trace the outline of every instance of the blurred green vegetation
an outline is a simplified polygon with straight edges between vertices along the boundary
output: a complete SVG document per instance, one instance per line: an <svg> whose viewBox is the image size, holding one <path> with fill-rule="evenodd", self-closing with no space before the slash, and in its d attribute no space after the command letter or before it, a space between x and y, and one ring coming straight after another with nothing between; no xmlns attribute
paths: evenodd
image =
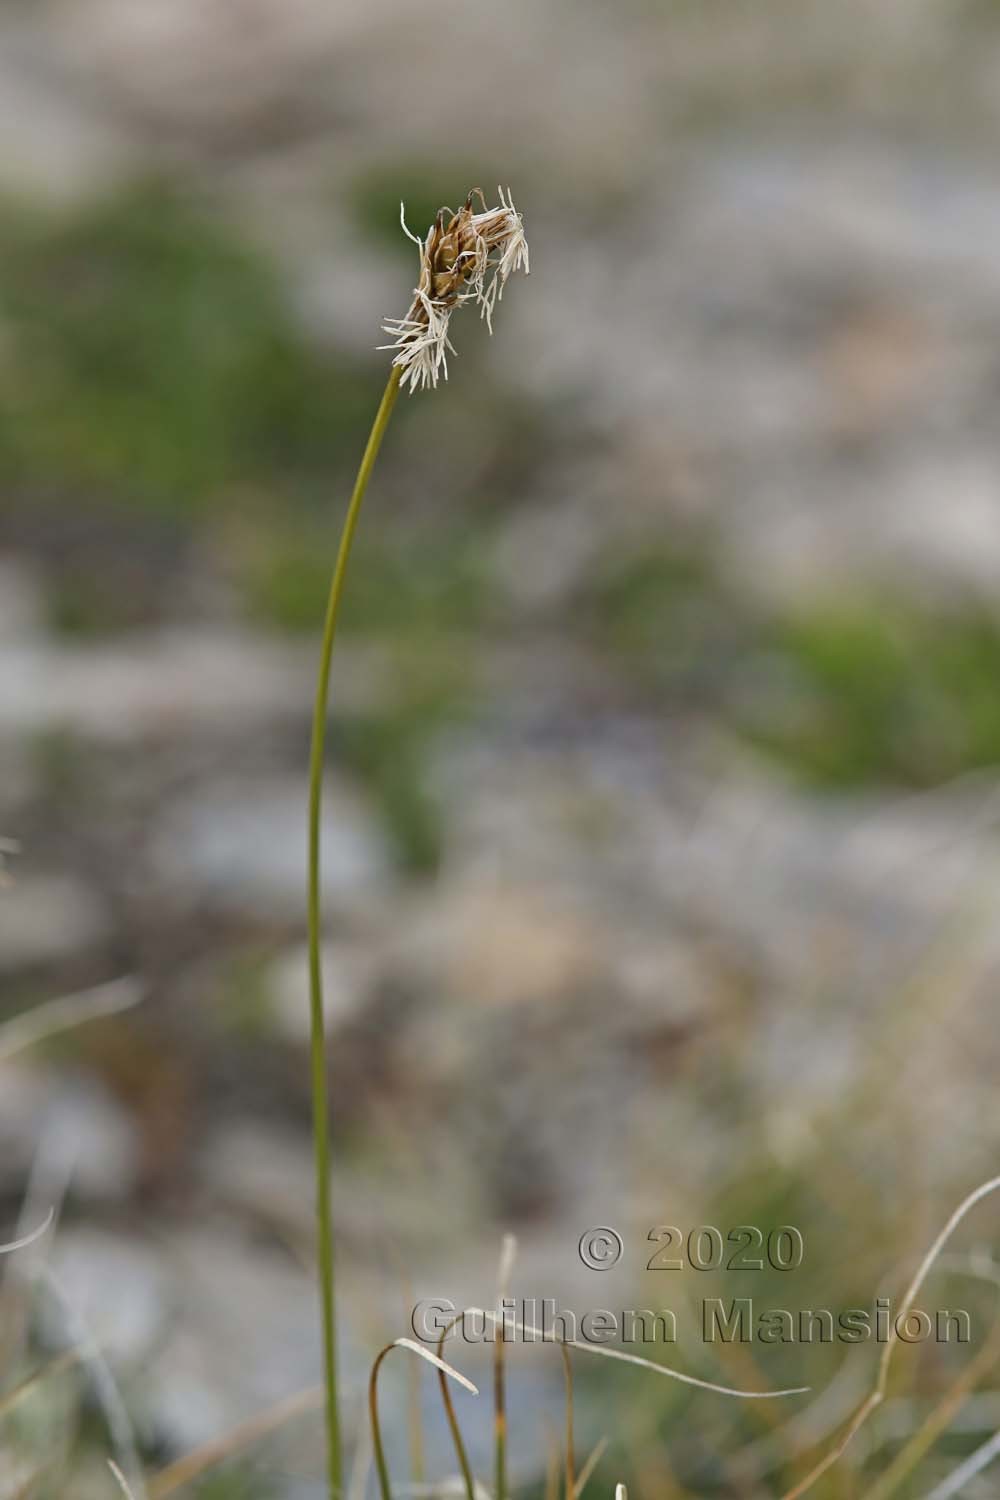
<svg viewBox="0 0 1000 1500"><path fill-rule="evenodd" d="M49 212L9 200L0 202L0 477L4 495L3 536L40 552L48 585L49 624L61 635L94 636L142 626L177 613L173 586L190 581L192 556L208 578L224 576L237 604L262 623L290 630L315 630L323 617L336 522L381 389L385 363L317 345L302 328L286 296L281 272L238 226L192 189L147 179L86 207ZM496 389L478 374L486 333L472 318L462 371L478 377L455 382L447 409L403 402L394 426L393 461L385 469L386 523L358 543L346 607L345 628L385 634L472 628L483 622L491 597L483 563L483 520L517 496L549 437L535 405ZM359 178L356 209L368 235L411 249L399 230L397 194L421 182L435 203L445 185L415 166ZM477 507L475 527L469 521L470 488Z"/></svg>
<svg viewBox="0 0 1000 1500"><path fill-rule="evenodd" d="M272 999L268 979L268 967L274 956L273 950L265 944L247 944L229 955L221 966L210 1015L231 1038L251 1043L269 1039L272 1034Z"/></svg>
<svg viewBox="0 0 1000 1500"><path fill-rule="evenodd" d="M113 501L192 513L223 488L251 484L281 489L341 463L367 425L377 373L309 346L300 334L272 266L204 203L161 182L143 182L78 211L54 216L9 203L0 206L0 320L5 331L0 376L0 476L10 492L33 499Z"/></svg>
<svg viewBox="0 0 1000 1500"><path fill-rule="evenodd" d="M714 574L709 550L673 551L661 548L610 562L588 586L581 617L598 643L610 650L647 693L683 702L719 719L796 778L824 789L846 789L881 783L917 788L933 786L968 772L1000 764L1000 617L974 601L922 603L902 596L833 598L771 614L755 607Z"/></svg>
<svg viewBox="0 0 1000 1500"><path fill-rule="evenodd" d="M83 572L74 572L51 580L47 601L47 623L54 633L61 636L94 637L112 633L127 628L136 619L136 608L126 591L108 588L106 579Z"/></svg>
<svg viewBox="0 0 1000 1500"><path fill-rule="evenodd" d="M93 801L99 781L100 759L93 747L69 726L57 726L37 732L29 738L27 749L28 757L46 805L53 811L66 811L79 802Z"/></svg>
<svg viewBox="0 0 1000 1500"><path fill-rule="evenodd" d="M14 508L85 515L90 548L113 547L115 589L90 553L82 562L61 525L66 555L50 567L50 618L56 630L73 635L128 628L149 618L153 594L170 590L164 556L183 566L183 529L219 541L238 606L266 626L313 632L324 612L333 540L329 497L350 478L375 403L381 368L311 344L287 304L277 269L207 202L164 181L145 181L82 209L56 214L0 203L0 479ZM600 558L578 586L564 625L585 635L647 693L715 718L797 778L830 790L884 782L920 788L1000 761L1000 625L984 606L865 597L825 600L769 617L715 573L711 537L672 544L653 541ZM345 606L344 631L427 648L483 635L512 608L489 565L491 544L552 439L545 415L474 381L457 382L449 407L422 411L418 441L408 405L400 414L394 465L386 469L387 523L360 536ZM432 868L438 836L418 771L431 722L440 716L408 701L400 715L368 725L371 776L410 868ZM401 194L420 229L469 177L466 167L416 161L365 170L349 189L356 221L368 236L409 251L397 221ZM468 352L470 370L478 361L475 338Z"/></svg>
<svg viewBox="0 0 1000 1500"><path fill-rule="evenodd" d="M950 610L923 610L909 602L836 602L796 614L770 628L764 659L780 682L777 693L764 694L765 712L743 726L750 738L798 775L825 787L850 787L883 780L914 787L931 786L972 770L1000 764L1000 622L984 609L965 604Z"/></svg>
<svg viewBox="0 0 1000 1500"><path fill-rule="evenodd" d="M468 683L455 638L478 632L487 620L493 596L483 564L483 552L465 526L439 531L406 547L374 536L358 541L343 605L342 632L386 643L393 654L393 686L384 707L341 724L337 755L362 780L378 812L400 868L411 875L432 875L440 862L444 837L443 811L426 783L431 751L437 735L466 712ZM329 538L316 538L311 546L303 530L289 531L257 554L246 566L244 582L252 615L264 623L291 631L319 631L325 611L331 567Z"/></svg>
<svg viewBox="0 0 1000 1500"><path fill-rule="evenodd" d="M337 756L359 776L378 811L401 871L414 876L434 875L440 864L446 831L445 807L431 785L429 775L432 750L440 735L459 722L470 706L467 686L454 671L427 669L412 663L401 665L394 694L387 708L344 724L338 737Z"/></svg>
<svg viewBox="0 0 1000 1500"><path fill-rule="evenodd" d="M675 691L689 674L703 676L713 649L713 640L728 623L720 605L720 585L714 578L710 555L705 547L672 548L661 543L633 553L615 554L601 561L584 591L581 615L603 648L622 658L623 664L640 674L648 688Z"/></svg>
<svg viewBox="0 0 1000 1500"><path fill-rule="evenodd" d="M267 1476L260 1471L259 1467L248 1462L234 1464L222 1471L205 1476L192 1487L192 1493L199 1500L276 1500L279 1492Z"/></svg>
<svg viewBox="0 0 1000 1500"><path fill-rule="evenodd" d="M356 176L348 189L348 205L359 227L372 239L415 260L416 248L402 233L400 221L400 203L404 204L407 227L422 239L426 235L439 209L445 205L457 210L471 188L480 186L488 192L494 173L481 182L482 168L459 160L447 161L439 157L423 160L395 161L370 167Z"/></svg>
<svg viewBox="0 0 1000 1500"><path fill-rule="evenodd" d="M482 542L464 525L437 528L407 542L374 534L359 538L353 553L350 582L344 597L342 628L345 632L381 636L398 634L411 640L416 635L475 629L485 622L493 598L483 556ZM251 613L261 621L287 630L316 632L322 624L330 585L333 546L329 528L315 535L304 528L275 530L245 563L243 581Z"/></svg>

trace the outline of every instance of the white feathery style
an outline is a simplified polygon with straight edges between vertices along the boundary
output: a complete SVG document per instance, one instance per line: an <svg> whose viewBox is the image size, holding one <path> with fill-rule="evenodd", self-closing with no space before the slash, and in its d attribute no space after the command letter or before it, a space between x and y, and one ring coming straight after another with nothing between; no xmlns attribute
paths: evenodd
<svg viewBox="0 0 1000 1500"><path fill-rule="evenodd" d="M404 232L419 248L420 273L410 309L404 318L386 320L382 330L393 337L393 343L380 347L395 351L392 364L402 370L400 384L414 390L436 387L441 377L447 378L447 354L456 352L448 337L451 312L468 301L477 303L491 333L493 313L509 277L517 270L529 271L529 253L521 216L515 208L509 190L499 189L499 207L489 208L480 189L473 190L458 213L442 207L424 241L408 229L401 204L401 221ZM484 207L474 214L472 204L477 195Z"/></svg>

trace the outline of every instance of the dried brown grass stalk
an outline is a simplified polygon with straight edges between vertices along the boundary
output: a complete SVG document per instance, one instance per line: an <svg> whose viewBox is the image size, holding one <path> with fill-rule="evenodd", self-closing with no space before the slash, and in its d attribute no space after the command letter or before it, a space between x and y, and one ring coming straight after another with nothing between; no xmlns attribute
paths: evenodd
<svg viewBox="0 0 1000 1500"><path fill-rule="evenodd" d="M879 1361L873 1389L855 1411L843 1433L828 1453L794 1486L782 1496L780 1500L799 1500L841 1457L860 1429L884 1399L892 1360L898 1341L897 1326L907 1315L926 1278L950 1236L971 1210L986 1197L1000 1188L1000 1175L984 1183L962 1200L949 1218L923 1258L906 1291Z"/></svg>

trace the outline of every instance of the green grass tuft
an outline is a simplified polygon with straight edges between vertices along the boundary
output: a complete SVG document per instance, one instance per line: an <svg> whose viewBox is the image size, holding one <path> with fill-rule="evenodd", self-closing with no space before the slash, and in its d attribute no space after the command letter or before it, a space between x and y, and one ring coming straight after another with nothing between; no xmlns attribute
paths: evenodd
<svg viewBox="0 0 1000 1500"><path fill-rule="evenodd" d="M902 605L857 603L817 607L776 625L764 655L772 677L780 683L777 698L765 697L767 708L759 723L744 726L750 738L798 775L813 783L834 788L885 782L917 787L931 786L970 771L1000 764L1000 623L986 612L967 606L948 612L929 612Z"/></svg>
<svg viewBox="0 0 1000 1500"><path fill-rule="evenodd" d="M223 225L208 205L161 182L144 182L69 215L45 216L8 204L0 207L0 315L6 336L0 371L0 479L34 498L101 497L186 513L196 511L226 486L283 484L337 464L363 431L373 389L365 371L321 355L303 339L268 259Z"/></svg>

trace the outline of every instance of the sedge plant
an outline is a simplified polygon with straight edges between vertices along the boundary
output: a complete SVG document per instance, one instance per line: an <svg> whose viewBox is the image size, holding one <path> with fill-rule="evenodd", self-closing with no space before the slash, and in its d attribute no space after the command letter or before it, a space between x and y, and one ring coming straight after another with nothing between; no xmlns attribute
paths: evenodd
<svg viewBox="0 0 1000 1500"><path fill-rule="evenodd" d="M316 1183L317 1251L322 1331L328 1488L330 1500L336 1500L342 1490L342 1456L338 1393L327 1069L321 952L321 807L331 660L349 559L363 501L400 389L432 389L448 374L447 355L455 352L448 333L452 314L467 301L476 304L492 332L493 312L513 271L530 269L522 220L508 192L499 189L499 206L489 207L480 189L475 189L457 212L441 208L423 241L402 225L419 250L419 275L407 316L384 323L393 355L389 376L366 444L345 517L333 569L321 645L312 730L309 781L307 905L311 1044L311 1082Z"/></svg>
<svg viewBox="0 0 1000 1500"><path fill-rule="evenodd" d="M333 569L320 650L310 753L308 829L308 931L312 1093L317 1224L317 1257L321 1308L328 1500L341 1500L343 1467L338 1392L327 1063L321 953L321 811L331 661L350 554L364 498L399 392L434 389L448 373L448 354L455 352L449 336L451 314L468 301L477 305L491 332L494 311L511 273L530 268L522 220L508 192L499 191L499 206L490 208L477 188L458 211L440 209L424 240L402 227L418 248L419 276L407 316L384 323L393 356L388 379L367 441L343 523ZM436 1366L466 1500L474 1500L477 1490L449 1392L449 1381L476 1388L443 1359L444 1331L436 1355L403 1337L380 1352L370 1373L369 1400L377 1474L382 1500L392 1500L378 1413L378 1374L391 1348L402 1347ZM569 1348L597 1354L718 1394L757 1400L801 1394L805 1390L742 1391L703 1380L621 1350L567 1341L561 1348L566 1384L565 1500L578 1500L591 1463L576 1477L573 1460L573 1408ZM872 1390L850 1418L835 1444L781 1499L799 1500L833 1467L876 1407L884 1400L895 1339L883 1351ZM504 1328L494 1350L495 1500L507 1500ZM908 1287L902 1306L908 1309L955 1227L980 1200L1000 1188L1000 1178L994 1178L966 1197L947 1221ZM499 1324L499 1315L476 1309L465 1309ZM617 1485L616 1500L626 1500L625 1486Z"/></svg>

